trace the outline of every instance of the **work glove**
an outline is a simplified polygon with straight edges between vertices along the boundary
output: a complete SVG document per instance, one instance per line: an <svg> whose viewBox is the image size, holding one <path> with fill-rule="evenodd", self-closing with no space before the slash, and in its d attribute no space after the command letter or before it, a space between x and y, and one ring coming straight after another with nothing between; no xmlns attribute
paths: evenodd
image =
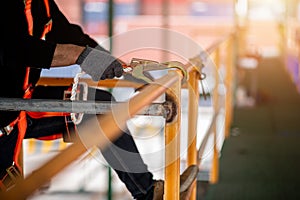
<svg viewBox="0 0 300 200"><path fill-rule="evenodd" d="M90 75L94 81L104 80L105 79L109 79L122 76L123 72L123 68L121 63L107 51L102 48L98 49L89 47L87 46L84 51L80 54L76 62L76 64L80 65L81 69L86 73Z"/></svg>

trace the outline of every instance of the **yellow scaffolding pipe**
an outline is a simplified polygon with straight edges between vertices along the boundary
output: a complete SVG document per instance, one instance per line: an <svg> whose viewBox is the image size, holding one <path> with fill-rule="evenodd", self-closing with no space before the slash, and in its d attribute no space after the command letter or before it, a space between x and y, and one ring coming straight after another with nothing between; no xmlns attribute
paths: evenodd
<svg viewBox="0 0 300 200"><path fill-rule="evenodd" d="M217 125L216 120L213 125L213 159L211 172L210 179L210 183L213 184L217 183L218 182L219 170L219 153L217 147ZM213 105L215 113L217 110L218 112L219 104L219 91L218 93L219 85L219 81L220 83L219 77L220 57L220 47L219 47L215 50L214 55L214 61L216 69L215 82L213 93Z"/></svg>
<svg viewBox="0 0 300 200"><path fill-rule="evenodd" d="M165 130L165 176L164 197L165 199L180 200L179 188L180 190L180 133L181 111L181 84L178 80L178 82L172 85L167 92L167 96L175 102L177 106L177 115L175 119L170 123L166 123ZM180 73L177 73L178 79L180 78ZM170 73L175 73L171 71Z"/></svg>
<svg viewBox="0 0 300 200"><path fill-rule="evenodd" d="M103 87L107 88L118 87L127 87L138 88L142 86L143 86L143 84L130 81L126 80L118 79L112 79L102 80L98 82L96 82L88 78L82 78L79 80L86 83L90 86L95 87ZM47 77L41 77L38 82L37 85L41 85L48 86L46 85L53 86L69 86L73 83L74 79L73 78L69 78Z"/></svg>
<svg viewBox="0 0 300 200"><path fill-rule="evenodd" d="M189 83L188 88L189 96L188 101L189 99L188 106L188 141L187 162L187 166L193 165L197 165L197 146L196 148L197 140L197 130L198 114L199 92L199 88L198 84L199 78L199 73L195 70L194 70L190 72L189 77ZM195 181L192 187L193 187L190 198L190 200L195 200L196 198L196 179Z"/></svg>
<svg viewBox="0 0 300 200"><path fill-rule="evenodd" d="M227 43L227 54L228 54L226 58L226 69L225 84L226 88L225 111L225 138L228 138L230 133L230 128L232 120L232 110L233 104L232 106L233 84L232 82L233 78L233 58L234 60L233 53L233 43L234 37L230 37L230 38Z"/></svg>

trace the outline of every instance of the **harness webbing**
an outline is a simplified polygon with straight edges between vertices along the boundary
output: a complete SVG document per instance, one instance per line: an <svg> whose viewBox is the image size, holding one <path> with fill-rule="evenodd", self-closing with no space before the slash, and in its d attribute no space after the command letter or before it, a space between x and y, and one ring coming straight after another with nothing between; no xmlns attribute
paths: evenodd
<svg viewBox="0 0 300 200"><path fill-rule="evenodd" d="M20 152L22 146L22 142L25 136L26 130L27 128L26 111L20 111L19 117L17 118L18 126L18 137L16 145L14 152L14 157L13 159L15 164L19 169L22 173L22 167L20 167L18 160ZM24 10L28 24L28 33L33 36L33 19L31 11L31 6L32 0L26 0L24 1L25 5L25 10ZM32 86L30 82L29 81L30 67L26 67L26 72L24 80L23 87L24 93L23 98L27 99L31 98L32 94ZM45 25L43 33L41 37L42 38L44 38L47 33L51 30L52 21L51 20ZM47 16L50 20L50 12L49 4L48 0L44 0Z"/></svg>

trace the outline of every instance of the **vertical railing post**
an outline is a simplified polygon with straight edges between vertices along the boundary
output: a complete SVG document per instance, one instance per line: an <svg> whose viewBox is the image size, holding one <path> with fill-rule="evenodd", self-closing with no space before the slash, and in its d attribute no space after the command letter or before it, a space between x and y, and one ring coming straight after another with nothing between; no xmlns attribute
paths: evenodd
<svg viewBox="0 0 300 200"><path fill-rule="evenodd" d="M187 162L187 166L193 165L197 165L197 149L196 145L197 141L197 129L198 113L199 91L198 82L199 78L199 74L196 70L192 70L189 74L189 78L188 91L189 95L188 102L189 100L188 107L188 141ZM196 191L197 181L195 180L190 198L190 200L195 200L196 198Z"/></svg>
<svg viewBox="0 0 300 200"><path fill-rule="evenodd" d="M181 84L180 79L168 89L167 93L167 97L172 99L177 105L177 115L172 122L166 123L165 130L165 180L164 195L164 199L169 200L179 200L180 196L179 190L180 188L180 133L181 111ZM172 69L169 73L175 73ZM179 72L177 76L180 76Z"/></svg>
<svg viewBox="0 0 300 200"><path fill-rule="evenodd" d="M210 179L210 183L213 184L217 183L218 182L219 170L219 153L217 147L217 121L216 119L213 125L213 159L211 172ZM220 56L220 47L218 47L215 51L214 57L214 61L216 69L215 80L215 85L213 91L213 102L214 112L218 112L219 108L219 91L218 93L219 85L219 76Z"/></svg>
<svg viewBox="0 0 300 200"><path fill-rule="evenodd" d="M227 45L227 52L226 68L225 85L226 89L225 104L225 138L228 138L230 133L230 128L232 120L232 102L233 88L232 90L233 84L232 85L233 77L233 37L232 37L228 40Z"/></svg>

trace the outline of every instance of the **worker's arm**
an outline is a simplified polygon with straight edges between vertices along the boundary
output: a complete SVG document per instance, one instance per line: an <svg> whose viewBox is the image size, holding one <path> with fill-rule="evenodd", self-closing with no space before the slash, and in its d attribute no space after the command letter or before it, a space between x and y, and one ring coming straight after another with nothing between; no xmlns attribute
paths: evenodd
<svg viewBox="0 0 300 200"><path fill-rule="evenodd" d="M93 80L97 81L101 79L114 78L115 76L119 77L123 74L123 70L122 65L118 60L107 51L102 49L93 48L88 46L87 47L83 47L75 45L67 44L57 44L52 61L51 66L53 67L60 66L64 66L68 65L77 64L82 68L82 70L91 76Z"/></svg>
<svg viewBox="0 0 300 200"><path fill-rule="evenodd" d="M86 47L69 44L57 44L54 53L53 58L51 63L51 67L53 67L66 66L76 64L76 61L85 48Z"/></svg>

